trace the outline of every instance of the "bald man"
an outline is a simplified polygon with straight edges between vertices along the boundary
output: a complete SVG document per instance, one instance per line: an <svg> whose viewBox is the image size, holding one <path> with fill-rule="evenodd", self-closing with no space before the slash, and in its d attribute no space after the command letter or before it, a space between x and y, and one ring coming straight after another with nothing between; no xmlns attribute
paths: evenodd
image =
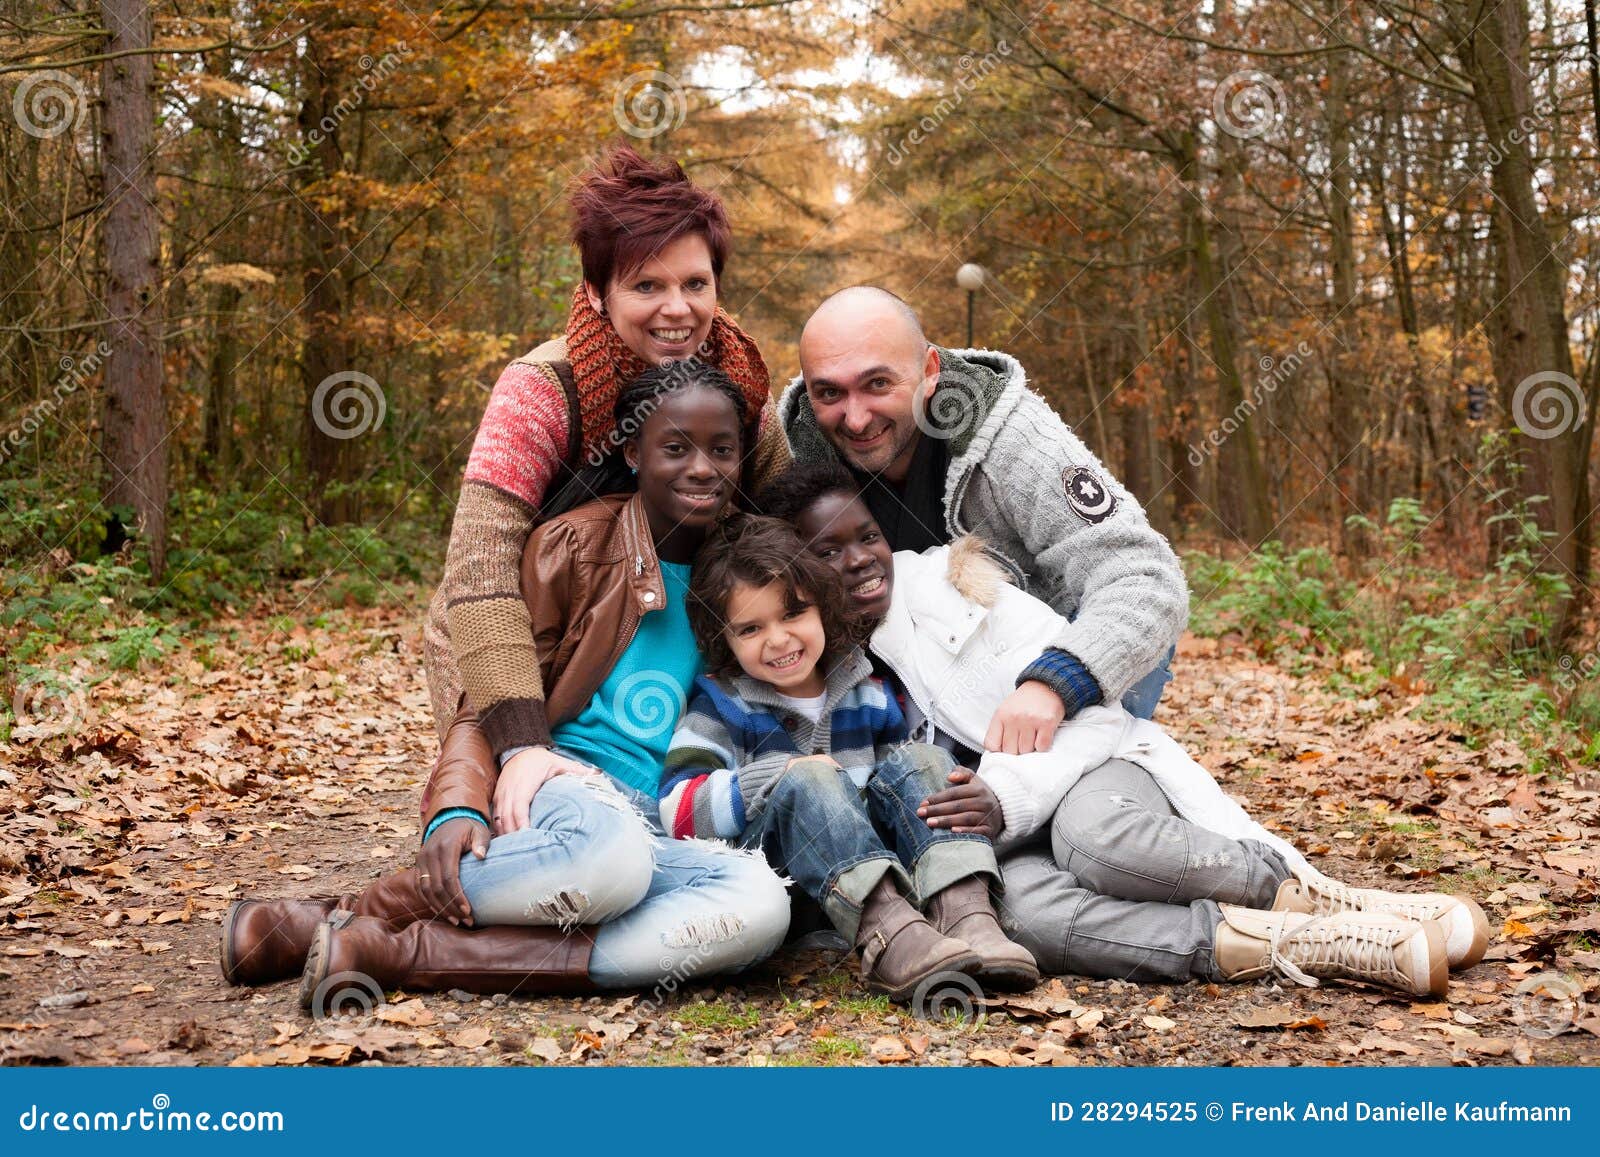
<svg viewBox="0 0 1600 1157"><path fill-rule="evenodd" d="M990 748L1019 754L1048 748L1059 723L1091 705L1121 701L1134 715L1149 718L1169 677L1165 666L1188 617L1188 593L1181 566L1166 540L1150 527L1142 509L1041 397L1028 389L1023 368L1012 356L989 350L943 350L928 343L914 309L885 289L859 285L824 300L806 324L800 342L801 375L785 390L778 408L797 463L841 460L863 484L867 503L893 549L921 551L971 532L983 538L1017 582L1071 621L1059 637L1041 641L1040 657L1025 670L992 727Z"/></svg>

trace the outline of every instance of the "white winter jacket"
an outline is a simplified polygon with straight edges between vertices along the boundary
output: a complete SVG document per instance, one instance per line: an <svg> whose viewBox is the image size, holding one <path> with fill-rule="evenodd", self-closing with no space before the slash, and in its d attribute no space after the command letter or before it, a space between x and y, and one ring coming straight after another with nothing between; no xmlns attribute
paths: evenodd
<svg viewBox="0 0 1600 1157"><path fill-rule="evenodd" d="M1036 658L1044 642L1059 635L1066 621L1046 604L1006 582L1004 569L987 556L979 539L969 537L922 553L896 552L890 611L871 637L869 648L897 675L921 716L969 747L980 752L994 712L1014 688L1018 674ZM1294 865L1306 862L1298 850L1251 819L1214 779L1154 722L1135 718L1119 705L1090 707L1059 726L1051 751L1018 756L986 752L976 769L1001 802L1005 825L996 848L1008 851L1048 825L1066 793L1082 775L1115 757L1147 769L1181 817L1226 837L1255 839L1274 847Z"/></svg>

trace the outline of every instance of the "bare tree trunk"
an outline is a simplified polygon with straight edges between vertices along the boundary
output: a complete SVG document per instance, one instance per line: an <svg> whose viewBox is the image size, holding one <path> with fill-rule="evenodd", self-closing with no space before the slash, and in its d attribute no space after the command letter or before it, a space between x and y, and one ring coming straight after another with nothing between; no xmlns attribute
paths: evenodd
<svg viewBox="0 0 1600 1157"><path fill-rule="evenodd" d="M1534 509L1545 529L1553 532L1546 564L1566 574L1580 598L1589 574L1590 520L1586 463L1592 434L1592 415L1583 415L1582 393L1575 381L1564 306L1566 265L1556 253L1535 194L1535 170L1526 128L1533 120L1526 0L1458 0L1459 50L1492 151L1491 183L1496 196L1497 280L1489 335L1499 392L1513 443L1525 467L1518 482L1523 497L1549 496Z"/></svg>
<svg viewBox="0 0 1600 1157"><path fill-rule="evenodd" d="M103 231L106 269L107 357L102 449L107 471L101 501L112 513L107 525L107 545L118 545L128 532L117 512L130 507L154 577L164 573L168 486L167 417L163 392L163 307L160 297L158 216L155 206L154 59L150 54L117 55L151 48L152 10L143 0L100 0L101 18L110 36L103 49L113 57L102 64L105 217Z"/></svg>
<svg viewBox="0 0 1600 1157"><path fill-rule="evenodd" d="M1271 530L1264 469L1254 424L1244 407L1244 388L1237 364L1236 323L1229 307L1201 185L1198 157L1193 132L1184 132L1180 180L1186 238L1211 342L1211 356L1217 370L1219 398L1217 420L1234 426L1218 450L1219 482L1216 493L1228 531L1254 545L1263 541Z"/></svg>
<svg viewBox="0 0 1600 1157"><path fill-rule="evenodd" d="M1368 392L1359 381L1355 366L1360 338L1356 317L1355 230L1352 206L1353 166L1348 105L1349 59L1344 53L1332 53L1327 59L1328 92L1324 104L1325 131L1328 135L1328 191L1332 326L1335 341L1328 362L1329 413L1331 424L1330 498L1334 532L1342 542L1346 518L1350 513L1367 513L1370 497L1367 492L1370 469L1362 427L1364 416L1369 417ZM1337 10L1329 13L1330 21L1338 18Z"/></svg>
<svg viewBox="0 0 1600 1157"><path fill-rule="evenodd" d="M1192 370L1195 353L1188 318L1188 304L1185 300L1179 311L1179 319L1173 329L1176 346L1173 368L1166 385L1166 413L1168 417L1166 444L1167 467L1170 473L1171 521L1178 526L1189 527L1200 517L1202 477L1196 449L1190 439L1196 428L1195 412L1198 401Z"/></svg>
<svg viewBox="0 0 1600 1157"><path fill-rule="evenodd" d="M308 191L299 198L304 212L305 233L302 240L302 279L306 328L300 366L305 401L304 424L306 462L311 474L317 518L327 525L352 520L355 506L346 485L352 477L352 438L335 436L344 431L331 420L328 389L318 400L317 389L333 375L351 370L345 338L346 283L339 270L347 250L341 213L322 207L326 197ZM338 118L332 115L339 100L335 77L313 39L309 41L305 59L305 86L298 120L308 146L302 187L316 183L343 168Z"/></svg>

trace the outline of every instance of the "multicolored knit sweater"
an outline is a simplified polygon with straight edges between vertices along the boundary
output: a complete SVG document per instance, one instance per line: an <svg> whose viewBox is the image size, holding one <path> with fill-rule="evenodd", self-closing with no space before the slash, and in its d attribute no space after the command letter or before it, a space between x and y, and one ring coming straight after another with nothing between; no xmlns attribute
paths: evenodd
<svg viewBox="0 0 1600 1157"><path fill-rule="evenodd" d="M444 575L430 608L425 637L425 656L436 728L442 736L461 706L463 692L494 752L551 742L538 705L543 697L538 658L520 582L521 555L548 487L563 466L573 469L601 460L614 446L614 404L621 387L648 367L625 344L580 288L575 292L564 339L548 342L510 364L499 377L478 429L453 522ZM755 444L746 450L745 493L752 493L790 461L786 441L775 418L769 372L753 341L719 308L713 321L706 357L743 389L752 413L760 412Z"/></svg>
<svg viewBox="0 0 1600 1157"><path fill-rule="evenodd" d="M702 675L675 732L666 759L661 790L662 824L673 837L736 838L765 807L771 791L795 757L816 754L830 755L845 771L874 767L907 737L906 723L896 700L881 680L870 675L871 663L859 646L833 667L819 723L788 709L771 685L741 674L726 680Z"/></svg>

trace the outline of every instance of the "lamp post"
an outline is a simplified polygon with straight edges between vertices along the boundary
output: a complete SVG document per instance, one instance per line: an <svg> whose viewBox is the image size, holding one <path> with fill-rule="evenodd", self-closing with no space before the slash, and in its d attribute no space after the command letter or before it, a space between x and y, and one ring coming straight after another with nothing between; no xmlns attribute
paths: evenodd
<svg viewBox="0 0 1600 1157"><path fill-rule="evenodd" d="M967 292L967 347L971 349L974 345L974 300L976 292L984 286L986 274L982 266L969 262L960 266L955 275L957 287Z"/></svg>

